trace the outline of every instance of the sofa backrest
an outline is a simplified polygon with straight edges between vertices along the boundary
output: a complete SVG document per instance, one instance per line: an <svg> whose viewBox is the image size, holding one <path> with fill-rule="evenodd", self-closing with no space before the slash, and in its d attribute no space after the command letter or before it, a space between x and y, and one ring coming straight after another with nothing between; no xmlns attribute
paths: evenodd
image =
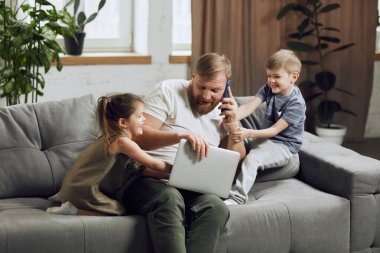
<svg viewBox="0 0 380 253"><path fill-rule="evenodd" d="M91 95L67 99L60 101L44 102L33 104L24 104L0 108L0 198L32 196L50 196L58 191L65 173L71 166L79 154L96 136L97 132L95 118L95 98Z"/></svg>
<svg viewBox="0 0 380 253"><path fill-rule="evenodd" d="M245 128L254 129L261 129L261 123L264 117L266 109L266 103L262 103L252 114L245 118L240 121L241 125ZM236 103L240 106L245 104L249 101L255 97L253 96L244 96L240 97L235 97Z"/></svg>

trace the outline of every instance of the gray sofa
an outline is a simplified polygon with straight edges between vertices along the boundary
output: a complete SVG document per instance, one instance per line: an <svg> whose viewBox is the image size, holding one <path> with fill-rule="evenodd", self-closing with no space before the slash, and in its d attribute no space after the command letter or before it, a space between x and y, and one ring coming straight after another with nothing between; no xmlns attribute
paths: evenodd
<svg viewBox="0 0 380 253"><path fill-rule="evenodd" d="M96 136L94 116L95 100L92 95L64 100L0 108L0 253L23 253L28 252L45 253L58 252L77 253L100 253L153 252L144 216L107 217L91 216L64 216L45 213L46 208L57 204L46 199L58 191L64 175L77 156ZM251 192L251 201L245 205L230 207L231 216L219 244L218 252L241 253L248 252L267 253L337 253L341 252L370 253L380 253L380 161L366 157L345 148L328 143L313 135L306 133L300 155L300 169L289 168L277 169L260 174ZM241 122L246 126L257 126L259 115L253 115Z"/></svg>

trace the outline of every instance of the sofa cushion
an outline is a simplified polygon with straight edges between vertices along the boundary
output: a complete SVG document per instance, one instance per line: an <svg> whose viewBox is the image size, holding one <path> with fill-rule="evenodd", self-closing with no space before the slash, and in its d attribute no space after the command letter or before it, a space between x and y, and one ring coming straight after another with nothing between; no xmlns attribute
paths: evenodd
<svg viewBox="0 0 380 253"><path fill-rule="evenodd" d="M226 228L227 236L223 238L220 247L225 245L227 252L233 253L237 252L284 253L292 252L297 253L326 253L349 252L350 228L350 202L346 199L320 191L294 178L282 180L255 183L249 194L250 200L244 205L230 206L231 216Z"/></svg>
<svg viewBox="0 0 380 253"><path fill-rule="evenodd" d="M55 101L32 104L26 104L0 108L0 179L0 198L31 196L50 196L60 188L61 182L66 171L72 164L81 150L87 146L96 136L95 112L95 101L92 95L67 99L60 101Z"/></svg>
<svg viewBox="0 0 380 253"><path fill-rule="evenodd" d="M50 206L52 202L39 198L16 198L14 199L4 199L0 200L0 252L25 253L23 252L56 253L65 253L69 252L82 253L88 252L95 253L114 253L137 252L146 253L153 252L153 248L144 216L87 216L65 215L55 215L45 212L46 207Z"/></svg>

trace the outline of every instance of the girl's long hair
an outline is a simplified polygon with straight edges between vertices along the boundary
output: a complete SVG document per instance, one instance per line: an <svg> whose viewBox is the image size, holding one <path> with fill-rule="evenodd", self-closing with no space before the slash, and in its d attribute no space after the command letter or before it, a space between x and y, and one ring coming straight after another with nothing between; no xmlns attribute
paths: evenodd
<svg viewBox="0 0 380 253"><path fill-rule="evenodd" d="M98 124L101 136L103 136L107 146L112 142L115 137L123 134L118 125L118 121L120 118L127 119L133 114L137 107L138 103L143 103L142 98L136 95L129 93L119 93L115 94L112 94L100 97L98 100L96 114Z"/></svg>

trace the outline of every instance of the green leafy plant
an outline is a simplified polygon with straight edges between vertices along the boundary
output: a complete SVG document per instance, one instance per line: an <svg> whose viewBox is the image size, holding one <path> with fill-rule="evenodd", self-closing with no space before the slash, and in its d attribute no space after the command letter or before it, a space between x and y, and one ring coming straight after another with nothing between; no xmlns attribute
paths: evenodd
<svg viewBox="0 0 380 253"><path fill-rule="evenodd" d="M353 96L351 92L335 87L336 76L332 71L325 68L325 61L327 57L331 57L334 53L353 47L354 43L339 45L341 41L339 37L340 30L336 28L324 25L320 20L320 15L325 15L341 7L339 3L325 4L319 0L301 0L294 3L290 3L284 6L277 14L278 21L291 12L296 12L301 14L304 18L297 27L297 31L288 35L289 39L287 46L291 49L298 52L305 52L313 57L314 60L302 60L303 65L318 66L320 71L316 73L313 80L306 80L300 83L300 87L318 88L318 91L306 98L307 103L318 99L317 114L320 126L330 128L335 112L341 112L356 116L354 112L343 108L339 102L330 98L329 93L333 90L344 93L348 95Z"/></svg>
<svg viewBox="0 0 380 253"><path fill-rule="evenodd" d="M35 4L32 6L24 2L20 5L12 1L7 5L1 0L0 5L0 57L3 61L0 71L0 96L6 98L7 105L13 105L21 102L21 96L24 95L24 102L27 103L30 95L33 102L37 102L37 97L43 95L42 89L45 87L45 82L44 77L40 70L41 66L46 74L50 69L52 62L55 62L57 70L60 72L63 66L60 57L60 53L65 53L56 40L57 35L65 35L72 34L74 31L64 24L70 18L70 14L63 10L58 12L53 4L45 0L35 0Z"/></svg>
<svg viewBox="0 0 380 253"><path fill-rule="evenodd" d="M93 21L97 16L99 11L103 8L106 2L106 0L102 0L99 2L97 12L95 12L89 16L87 17L83 10L79 12L78 12L81 0L69 0L64 7L64 10L67 10L68 6L74 4L73 14L68 25L75 27L75 30L79 32L84 32L85 26L89 23Z"/></svg>

